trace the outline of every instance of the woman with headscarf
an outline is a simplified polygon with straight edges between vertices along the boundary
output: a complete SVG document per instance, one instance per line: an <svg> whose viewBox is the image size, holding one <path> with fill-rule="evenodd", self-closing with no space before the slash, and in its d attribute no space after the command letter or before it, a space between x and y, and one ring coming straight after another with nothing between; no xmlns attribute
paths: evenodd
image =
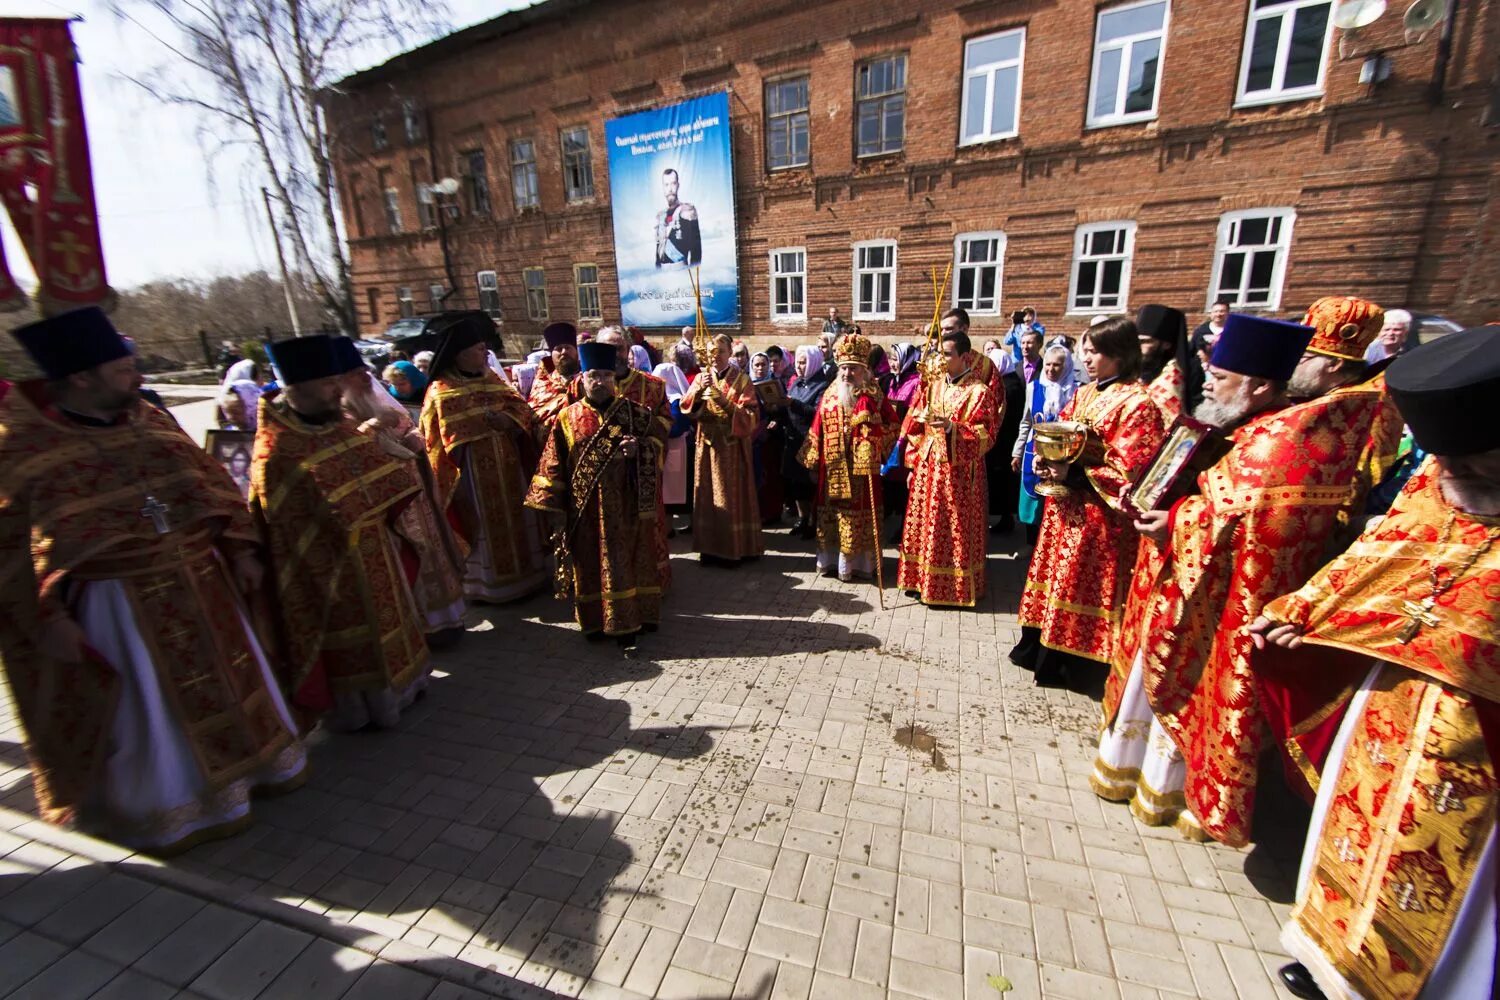
<svg viewBox="0 0 1500 1000"><path fill-rule="evenodd" d="M630 348L630 364L633 369L650 374L653 369L650 353L643 344L632 344Z"/></svg>
<svg viewBox="0 0 1500 1000"><path fill-rule="evenodd" d="M390 396L400 403L412 405L420 408L428 385L428 377L413 362L397 361L387 366L382 376Z"/></svg>
<svg viewBox="0 0 1500 1000"><path fill-rule="evenodd" d="M262 392L259 376L259 366L252 360L240 360L229 367L220 386L217 415L220 428L246 431L254 433L258 426L258 402Z"/></svg>
<svg viewBox="0 0 1500 1000"><path fill-rule="evenodd" d="M921 384L921 376L918 364L921 352L917 346L910 342L900 342L895 345L894 382L886 397L897 410L898 418L903 420L907 411L910 407Z"/></svg>
<svg viewBox="0 0 1500 1000"><path fill-rule="evenodd" d="M1041 502L1035 490L1039 481L1035 471L1032 427L1036 423L1056 420L1077 389L1071 352L1063 345L1046 348L1037 376L1026 390L1026 404L1022 409L1016 440L1011 452L1011 469L1021 477L1018 501L1018 517L1025 526L1028 545L1035 545L1041 518Z"/></svg>
<svg viewBox="0 0 1500 1000"><path fill-rule="evenodd" d="M837 374L837 365L825 364L822 349L811 346L801 346L796 349L795 372L788 391L785 441L782 466L784 495L796 504L799 517L791 533L806 539L813 539L816 529L814 502L816 485L809 470L796 458L806 440L823 394Z"/></svg>
<svg viewBox="0 0 1500 1000"><path fill-rule="evenodd" d="M888 396L895 380L891 367L890 361L884 349L880 345L876 344L871 346L868 363L870 374L879 387L883 397Z"/></svg>
<svg viewBox="0 0 1500 1000"><path fill-rule="evenodd" d="M758 497L763 526L774 526L781 522L784 499L784 484L782 470L786 433L787 392L772 369L771 360L767 353L761 352L751 356L749 364L751 380L761 404L761 416L755 439L755 455Z"/></svg>

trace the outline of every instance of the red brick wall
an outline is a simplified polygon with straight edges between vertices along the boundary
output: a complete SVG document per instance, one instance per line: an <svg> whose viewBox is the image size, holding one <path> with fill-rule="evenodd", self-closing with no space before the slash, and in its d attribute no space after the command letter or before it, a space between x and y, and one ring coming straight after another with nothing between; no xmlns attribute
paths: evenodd
<svg viewBox="0 0 1500 1000"><path fill-rule="evenodd" d="M1434 107L1425 97L1437 55L1437 35L1403 48L1399 5L1354 42L1356 54L1389 47L1393 76L1373 89L1357 83L1361 55L1340 62L1334 32L1322 99L1234 109L1246 17L1244 1L1173 0L1155 122L1085 129L1095 8L1093 0L950 4L833 0L713 3L665 8L645 0L600 0L459 51L409 57L410 68L355 77L330 113L351 142L338 167L347 192L355 174L367 232L385 229L376 173L391 169L409 230L417 218L409 161L436 152L436 177L455 175L458 151L482 145L487 154L493 218L463 218L447 227L457 291L449 305L474 306L476 270L497 270L512 347L534 340L542 324L527 322L521 270L545 267L552 318L574 319L573 264L598 264L605 321L618 319L603 120L698 93L731 88L744 336L797 343L815 331L830 304L851 314L851 242L877 237L898 240L898 322L864 324L882 340L905 332L932 313L928 268L948 264L957 232L1002 229L1007 235L1000 316L976 321L997 327L1012 308L1034 304L1049 327L1080 330L1089 317L1065 315L1075 229L1081 222L1120 219L1138 224L1128 307L1159 300L1198 314L1206 304L1219 216L1246 207L1290 207L1298 212L1279 314L1293 313L1321 294L1350 293L1474 323L1500 314L1500 127L1482 121L1500 62L1500 0L1463 0L1444 99ZM1027 29L1019 138L958 148L963 39L1018 25ZM396 315L396 285L409 284L422 311L428 283L446 280L436 232L351 238L357 304L364 315L369 287L380 290L382 328ZM908 52L906 142L901 155L860 162L853 153L854 68L859 59L894 51ZM768 174L763 164L763 81L796 71L810 73L811 168ZM807 247L809 323L790 328L770 322L767 252L790 245ZM590 127L596 197L586 205L565 205L558 130L579 123ZM509 188L508 141L528 137L536 143L542 207L516 217ZM430 112L433 135L407 145L396 106L406 97ZM367 117L383 106L392 148L370 150Z"/></svg>

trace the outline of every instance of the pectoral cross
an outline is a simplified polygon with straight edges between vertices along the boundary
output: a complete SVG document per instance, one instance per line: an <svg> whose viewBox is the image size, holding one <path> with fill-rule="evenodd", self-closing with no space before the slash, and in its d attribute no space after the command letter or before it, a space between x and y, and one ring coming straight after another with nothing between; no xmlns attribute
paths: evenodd
<svg viewBox="0 0 1500 1000"><path fill-rule="evenodd" d="M170 509L169 505L159 502L154 496L148 495L146 499L146 505L140 510L140 515L151 520L154 528L158 534L167 534L172 530L166 515Z"/></svg>
<svg viewBox="0 0 1500 1000"><path fill-rule="evenodd" d="M1351 839L1346 836L1333 840L1333 845L1337 850L1337 854L1340 859L1346 863L1358 860L1358 853L1353 849Z"/></svg>
<svg viewBox="0 0 1500 1000"><path fill-rule="evenodd" d="M1462 798L1452 797L1453 787L1452 781L1444 781L1440 786L1435 783L1427 787L1429 794L1432 798L1435 809L1440 815L1450 811L1464 812L1464 803Z"/></svg>
<svg viewBox="0 0 1500 1000"><path fill-rule="evenodd" d="M1425 626L1431 628L1440 624L1440 619L1432 613L1434 602L1430 596L1419 603L1408 600L1402 603L1402 611L1410 620L1406 623L1398 634L1398 641L1403 645L1409 643L1415 639L1421 627Z"/></svg>
<svg viewBox="0 0 1500 1000"><path fill-rule="evenodd" d="M1399 886L1396 901L1398 908L1404 911L1416 911L1420 912L1424 909L1416 898L1416 887L1413 881L1407 881Z"/></svg>

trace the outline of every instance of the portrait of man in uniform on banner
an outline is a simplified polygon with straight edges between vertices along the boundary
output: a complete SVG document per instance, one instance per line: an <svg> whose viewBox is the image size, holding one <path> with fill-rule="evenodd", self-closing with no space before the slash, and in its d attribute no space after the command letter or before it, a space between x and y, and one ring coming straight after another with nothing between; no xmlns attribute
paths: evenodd
<svg viewBox="0 0 1500 1000"><path fill-rule="evenodd" d="M702 259L702 242L696 205L681 201L681 177L677 168L669 167L662 172L662 186L666 201L666 208L657 214L656 235L656 264L657 268L674 266L689 267L699 265Z"/></svg>

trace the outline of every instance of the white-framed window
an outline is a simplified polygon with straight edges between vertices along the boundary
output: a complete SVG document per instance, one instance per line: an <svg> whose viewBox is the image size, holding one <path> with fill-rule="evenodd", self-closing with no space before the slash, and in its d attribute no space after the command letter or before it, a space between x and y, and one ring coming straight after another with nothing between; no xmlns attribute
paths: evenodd
<svg viewBox="0 0 1500 1000"><path fill-rule="evenodd" d="M476 280L479 308L485 312L492 318L498 321L502 318L501 300L498 285L497 271L492 270L476 271Z"/></svg>
<svg viewBox="0 0 1500 1000"><path fill-rule="evenodd" d="M435 313L441 311L443 302L446 294L446 289L444 285L432 283L428 285L429 307L429 311Z"/></svg>
<svg viewBox="0 0 1500 1000"><path fill-rule="evenodd" d="M853 251L853 294L854 302L853 319L858 320L894 320L897 258L897 243L888 240L855 243Z"/></svg>
<svg viewBox="0 0 1500 1000"><path fill-rule="evenodd" d="M403 222L399 194L398 190L393 186L386 186L383 191L383 205L387 231L393 234L403 232Z"/></svg>
<svg viewBox="0 0 1500 1000"><path fill-rule="evenodd" d="M602 309L600 295L598 267L594 264L576 264L574 268L577 314L578 320L602 320Z"/></svg>
<svg viewBox="0 0 1500 1000"><path fill-rule="evenodd" d="M423 131L422 114L415 100L403 100L401 105L404 131L408 143L414 143L423 139Z"/></svg>
<svg viewBox="0 0 1500 1000"><path fill-rule="evenodd" d="M771 317L774 322L805 322L807 318L805 294L806 284L806 256L804 247L777 248L770 252L771 276Z"/></svg>
<svg viewBox="0 0 1500 1000"><path fill-rule="evenodd" d="M1080 225L1076 231L1068 306L1069 313L1123 312L1126 308L1134 248L1135 222L1112 221Z"/></svg>
<svg viewBox="0 0 1500 1000"><path fill-rule="evenodd" d="M570 203L594 198L594 180L591 158L591 148L587 126L577 126L562 130L561 143L563 155L563 170L566 200Z"/></svg>
<svg viewBox="0 0 1500 1000"><path fill-rule="evenodd" d="M1025 28L1018 28L967 40L964 52L964 78L961 117L961 146L1013 137L1018 134L1021 84L1024 56Z"/></svg>
<svg viewBox="0 0 1500 1000"><path fill-rule="evenodd" d="M534 143L528 139L518 139L510 142L510 153L513 193L516 212L539 205L539 188Z"/></svg>
<svg viewBox="0 0 1500 1000"><path fill-rule="evenodd" d="M766 145L767 168L773 170L806 166L810 161L809 76L800 76L776 80L765 83Z"/></svg>
<svg viewBox="0 0 1500 1000"><path fill-rule="evenodd" d="M1255 209L1231 212L1221 216L1216 245L1213 280L1207 302L1225 299L1235 308L1258 308L1273 311L1279 309L1295 216L1293 208Z"/></svg>
<svg viewBox="0 0 1500 1000"><path fill-rule="evenodd" d="M1320 96L1323 91L1326 56L1332 32L1332 0L1252 0L1244 45L1236 105L1255 105Z"/></svg>
<svg viewBox="0 0 1500 1000"><path fill-rule="evenodd" d="M523 268L523 286L525 293L528 318L533 321L544 321L550 318L544 269L540 267Z"/></svg>
<svg viewBox="0 0 1500 1000"><path fill-rule="evenodd" d="M1150 120L1157 116L1162 60L1169 17L1168 0L1146 0L1100 11L1097 18L1090 97L1086 123L1091 127Z"/></svg>
<svg viewBox="0 0 1500 1000"><path fill-rule="evenodd" d="M876 156L901 151L904 146L905 95L907 56L902 53L877 58L861 63L856 70L857 119L856 150L859 157Z"/></svg>
<svg viewBox="0 0 1500 1000"><path fill-rule="evenodd" d="M400 317L407 318L415 314L412 290L409 286L399 286L397 290L398 309Z"/></svg>
<svg viewBox="0 0 1500 1000"><path fill-rule="evenodd" d="M960 233L955 239L954 250L953 305L964 309L972 315L998 315L1000 310L1003 257L1007 238L1002 231Z"/></svg>

